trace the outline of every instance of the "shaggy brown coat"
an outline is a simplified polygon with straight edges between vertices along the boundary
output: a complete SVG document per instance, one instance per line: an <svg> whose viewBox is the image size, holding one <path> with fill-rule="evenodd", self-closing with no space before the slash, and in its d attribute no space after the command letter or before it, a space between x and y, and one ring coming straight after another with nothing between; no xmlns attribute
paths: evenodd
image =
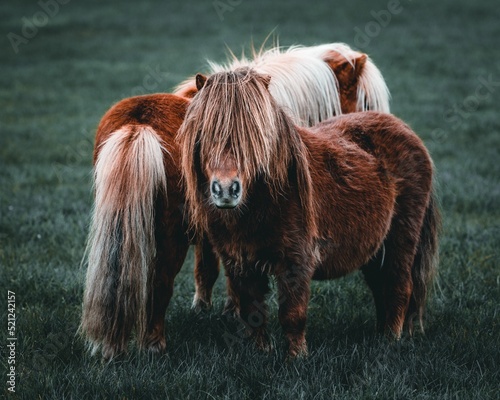
<svg viewBox="0 0 500 400"><path fill-rule="evenodd" d="M432 193L433 164L422 142L410 128L394 116L372 112L350 114L332 119L310 129L295 127L266 91L270 80L246 68L237 70L213 75L205 82L200 78L200 92L192 101L178 135L180 141L187 202L194 227L206 233L225 266L230 292L247 326L252 326L252 316L259 312L264 322L251 330L258 344L265 349L268 345L265 331L265 296L268 291L268 273L276 277L280 300L279 319L288 339L290 357L307 354L305 329L310 280L336 278L361 268L374 295L379 329L400 338L405 319L411 332L413 317L422 318L426 293L436 266L438 213ZM229 175L242 182L242 201L233 209L218 209L211 200L210 183L214 178Z"/></svg>

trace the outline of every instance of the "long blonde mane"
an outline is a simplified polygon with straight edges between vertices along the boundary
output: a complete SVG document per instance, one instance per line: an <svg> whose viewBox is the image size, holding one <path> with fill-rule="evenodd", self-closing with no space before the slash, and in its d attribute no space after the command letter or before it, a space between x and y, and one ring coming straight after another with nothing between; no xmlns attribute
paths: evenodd
<svg viewBox="0 0 500 400"><path fill-rule="evenodd" d="M209 74L232 71L238 68L245 67L251 68L260 74L268 75L272 77L269 90L279 106L283 108L294 123L300 126L312 126L333 116L342 114L338 80L330 67L325 61L329 53L334 52L339 54L354 67L357 60L362 54L352 49L347 45L342 43L331 43L311 47L293 46L286 48L276 46L266 50L262 47L257 50L252 47L250 59L244 55L238 57L230 51L227 63L217 63L209 61ZM372 110L390 113L389 101L390 95L382 74L368 56L359 77L357 91L357 104L356 111ZM189 90L193 85L194 79L190 78L182 83L176 88L176 92Z"/></svg>
<svg viewBox="0 0 500 400"><path fill-rule="evenodd" d="M208 63L212 73L227 71L242 67L250 67L260 74L270 75L272 77L269 90L279 106L283 108L296 124L302 126L312 126L335 115L342 114L337 79L328 65L320 58L300 52L301 47L291 47L285 50L279 47L275 47L266 51L255 53L252 61L244 57L238 59L233 56L232 61L226 64Z"/></svg>
<svg viewBox="0 0 500 400"><path fill-rule="evenodd" d="M357 96L357 104L356 111L365 111L369 110L390 113L390 92L380 71L373 62L369 56L365 54L367 57L358 81ZM339 54L354 67L359 56L363 54L350 48L347 44L341 43L332 43L309 47L296 47L291 49L305 56L316 58L323 60L327 57L329 52L335 52Z"/></svg>

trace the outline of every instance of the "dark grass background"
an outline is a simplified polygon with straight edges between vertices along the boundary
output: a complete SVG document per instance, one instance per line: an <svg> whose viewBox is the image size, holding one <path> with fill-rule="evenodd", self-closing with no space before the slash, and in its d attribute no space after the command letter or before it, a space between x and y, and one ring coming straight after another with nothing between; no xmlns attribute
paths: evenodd
<svg viewBox="0 0 500 400"><path fill-rule="evenodd" d="M500 45L500 3L496 1L400 1L389 23L377 27L373 12L388 9L388 1L296 1L279 2L239 0L205 1L69 1L45 21L38 1L3 1L0 5L0 292L1 392L7 397L7 290L16 293L16 397L25 399L160 398L185 399L256 398L309 399L336 398L359 399L498 399L500 358L500 154ZM226 45L237 52L252 41L258 44L274 29L283 45L343 41L371 55L385 77L393 96L392 111L411 125L425 141L435 160L444 219L439 280L428 306L426 335L391 343L373 334L375 315L372 299L359 273L340 280L313 284L308 324L309 359L284 363L284 341L272 306L271 328L277 351L270 355L260 354L246 340L226 340L237 336L236 325L221 316L225 290L222 278L216 284L214 310L197 316L189 310L193 291L191 252L176 282L175 292L167 314L167 355L151 359L131 349L129 357L106 366L86 353L83 341L75 335L80 318L84 271L80 266L91 209L91 157L94 131L101 116L116 101L135 94L170 90L188 75L205 70L204 58L223 60ZM41 25L36 33L24 29L30 38L13 49L13 34L23 36L23 27L33 19ZM357 29L370 33L364 39Z"/></svg>

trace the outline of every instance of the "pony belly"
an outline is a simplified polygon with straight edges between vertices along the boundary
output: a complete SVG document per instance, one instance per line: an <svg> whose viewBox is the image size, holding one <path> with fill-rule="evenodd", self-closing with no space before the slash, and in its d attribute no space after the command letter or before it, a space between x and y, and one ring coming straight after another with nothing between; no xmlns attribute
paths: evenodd
<svg viewBox="0 0 500 400"><path fill-rule="evenodd" d="M353 271L359 269L360 266L354 267L340 264L333 259L333 257L329 258L317 266L312 277L313 280L328 280L340 278L347 275Z"/></svg>
<svg viewBox="0 0 500 400"><path fill-rule="evenodd" d="M328 251L323 248L323 251L318 249L321 255L321 260L317 266L312 277L315 280L327 280L340 278L360 269L364 265L368 263L370 259L374 258L379 250L383 245L383 237L381 240L375 241L367 246L361 248L357 245L353 245L353 243L360 243L355 241L351 241L342 245L332 246L323 246L326 247L336 247L332 250Z"/></svg>

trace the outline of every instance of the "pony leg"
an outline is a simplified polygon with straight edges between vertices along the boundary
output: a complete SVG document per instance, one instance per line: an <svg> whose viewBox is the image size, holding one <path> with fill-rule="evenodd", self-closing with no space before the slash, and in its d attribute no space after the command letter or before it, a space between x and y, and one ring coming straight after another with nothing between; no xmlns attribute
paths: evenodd
<svg viewBox="0 0 500 400"><path fill-rule="evenodd" d="M159 228L157 232L157 238L158 244L157 249L156 267L152 285L152 294L148 303L148 325L145 337L140 344L140 347L155 353L160 353L164 351L166 347L165 330L165 316L167 308L173 293L174 280L184 262L189 245L189 241L182 228L182 224L181 215L173 213L164 218L164 221L169 221L169 232Z"/></svg>
<svg viewBox="0 0 500 400"><path fill-rule="evenodd" d="M307 356L308 352L305 336L305 331L307 315L307 309L310 293L310 277L299 274L288 273L287 272L276 275L279 297L279 320L288 342L288 356L291 358Z"/></svg>
<svg viewBox="0 0 500 400"><path fill-rule="evenodd" d="M267 275L263 274L257 274L244 277L228 274L229 285L240 305L240 320L244 323L248 336L253 338L258 348L264 351L270 351L271 347L266 330L268 312L265 297L269 290L269 280Z"/></svg>
<svg viewBox="0 0 500 400"><path fill-rule="evenodd" d="M386 317L386 312L384 295L385 289L384 281L385 282L382 270L382 265L383 257L378 256L361 268L366 282L370 289L371 289L374 300L376 311L376 316L377 320L376 325L376 329L379 334L384 332Z"/></svg>
<svg viewBox="0 0 500 400"><path fill-rule="evenodd" d="M411 238L417 236L409 233L409 224L399 221L393 221L393 227L386 242L386 260L382 266L385 289L384 294L386 314L384 329L385 333L394 337L397 341L401 336L413 289L412 266L415 255L416 245Z"/></svg>
<svg viewBox="0 0 500 400"><path fill-rule="evenodd" d="M234 286L233 281L229 275L226 269L226 282L227 296L223 312L224 315L228 315L238 317L240 313L240 299L239 297L238 288Z"/></svg>
<svg viewBox="0 0 500 400"><path fill-rule="evenodd" d="M197 244L195 248L195 270L194 270L196 290L193 301L192 308L197 312L210 309L212 305L211 297L213 287L219 275L219 260L207 238L203 237L202 243Z"/></svg>
<svg viewBox="0 0 500 400"><path fill-rule="evenodd" d="M433 203L429 203L429 191L415 190L410 185L405 192L396 199L397 208L391 225L391 229L385 242L387 263L383 266L385 285L386 319L385 332L393 335L396 339L400 338L405 322L413 317L407 313L413 314L416 305L410 298L415 295L414 288L419 291L418 271L414 270L414 263L418 254L418 246L421 239L422 230L427 223L426 213L433 212L431 207ZM410 329L414 327L407 323Z"/></svg>

